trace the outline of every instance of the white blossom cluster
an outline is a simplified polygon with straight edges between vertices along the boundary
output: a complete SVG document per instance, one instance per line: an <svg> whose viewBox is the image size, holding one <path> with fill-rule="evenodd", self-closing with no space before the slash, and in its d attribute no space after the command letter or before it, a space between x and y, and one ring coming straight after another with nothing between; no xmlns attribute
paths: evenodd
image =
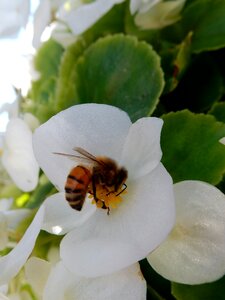
<svg viewBox="0 0 225 300"><path fill-rule="evenodd" d="M28 209L13 209L13 199L0 199L0 249L13 248L10 252L0 257L0 299L77 300L97 299L102 300L146 300L146 282L141 272L139 261L146 258L154 270L164 277L172 281L188 284L198 284L214 281L225 274L225 196L219 189L205 182L190 180L173 184L171 177L161 162L162 154L160 140L163 121L155 117L144 117L132 123L127 113L113 106L100 104L84 104L73 106L57 114L40 126L39 122L33 115L20 115L18 111L11 119L5 133L1 138L0 149L1 164L17 187L25 193L34 190L38 184L40 168L56 188L58 192L45 199L22 237L18 238L18 243L10 244L11 235L20 223L33 213ZM73 210L65 199L65 182L70 170L80 164L79 159L69 157L75 155L74 150L78 147L84 149L96 157L108 157L127 170L126 191L121 196L122 202L108 212L94 205L88 192L81 211ZM38 47L42 33L51 20L51 12L56 11L57 18L53 26L52 35L66 47L114 6L124 0L98 0L87 3L80 1L58 1L42 0L34 18L35 32L33 42ZM129 5L130 13L135 16L136 25L146 29L161 28L178 20L185 1L139 0L131 0ZM37 258L32 252L41 230L62 237L59 248L49 248L46 259ZM28 11L24 10L24 15L13 24L5 20L0 26L0 33L11 32L14 27L23 26ZM12 289L12 282L27 282L35 295L34 299L26 288L19 291ZM2 1L4 7L12 16L12 7L6 5L6 1ZM19 1L11 1L16 12Z"/></svg>

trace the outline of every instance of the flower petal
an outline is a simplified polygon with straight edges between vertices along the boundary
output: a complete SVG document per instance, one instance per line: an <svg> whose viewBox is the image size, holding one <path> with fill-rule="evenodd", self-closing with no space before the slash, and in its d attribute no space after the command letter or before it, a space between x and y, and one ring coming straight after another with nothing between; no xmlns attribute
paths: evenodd
<svg viewBox="0 0 225 300"><path fill-rule="evenodd" d="M42 206L39 210L36 215L23 237L14 249L8 254L0 258L0 268L1 272L0 279L0 285L6 284L8 281L18 273L28 258L34 246L37 237L40 231L44 215L44 207Z"/></svg>
<svg viewBox="0 0 225 300"><path fill-rule="evenodd" d="M0 300L10 300L10 299L0 292Z"/></svg>
<svg viewBox="0 0 225 300"><path fill-rule="evenodd" d="M148 10L157 3L161 1L162 0L150 0L146 1L140 0L131 0L130 3L130 11L132 15L138 11L139 12L144 12Z"/></svg>
<svg viewBox="0 0 225 300"><path fill-rule="evenodd" d="M43 291L49 275L51 268L51 264L47 261L44 260L37 257L32 257L26 262L25 267L25 275L28 282L32 287L37 295L39 295L41 299L42 297Z"/></svg>
<svg viewBox="0 0 225 300"><path fill-rule="evenodd" d="M108 156L114 159L118 160L122 151L123 142L128 132L131 122L127 114L121 110L113 106L96 104L85 104L81 105L77 105L63 111L56 115L36 130L33 141L35 155L41 167L54 185L60 190L64 190L64 186L66 178L71 169L79 163L67 157L53 154L55 152L69 153L74 155L78 154L72 149L75 147L81 147L94 155L101 155Z"/></svg>
<svg viewBox="0 0 225 300"><path fill-rule="evenodd" d="M0 37L7 37L14 36L18 33L22 26L25 27L26 24L28 20L30 8L30 1L28 0L24 0L20 1L0 1L0 18L1 22L0 27Z"/></svg>
<svg viewBox="0 0 225 300"><path fill-rule="evenodd" d="M82 210L78 211L71 208L68 203L65 199L65 193L58 193L51 196L46 200L44 204L45 208L45 215L43 224L41 228L53 234L57 234L61 235L68 232L74 228L84 223L96 210L96 206L91 204L90 201L85 201Z"/></svg>
<svg viewBox="0 0 225 300"><path fill-rule="evenodd" d="M155 5L152 7L150 7L148 11L140 11L135 17L135 23L140 27L143 29L159 29L172 24L176 22L180 19L180 13L186 1L187 0L178 0L174 1L156 1Z"/></svg>
<svg viewBox="0 0 225 300"><path fill-rule="evenodd" d="M31 211L28 209L15 209L17 210L13 210L5 211L4 214L6 218L8 226L11 229L15 229L19 224L22 220L30 215Z"/></svg>
<svg viewBox="0 0 225 300"><path fill-rule="evenodd" d="M27 124L22 120L18 118L12 118L8 124L5 137L5 146L3 152L2 159L2 163L12 179L19 188L24 191L31 191L36 187L38 180L39 167L37 163L33 153L32 142L32 133Z"/></svg>
<svg viewBox="0 0 225 300"><path fill-rule="evenodd" d="M161 159L162 155L160 144L160 135L163 123L162 119L156 118L141 118L131 126L127 137L125 141L120 164L126 167L130 179L134 179L142 176L147 174L153 170L159 163Z"/></svg>
<svg viewBox="0 0 225 300"><path fill-rule="evenodd" d="M170 280L187 284L198 284L218 280L225 272L225 195L213 186L203 182L197 181L183 181L174 186L176 202L177 216L176 225L166 241L162 244L153 252L148 257L148 261L157 272Z"/></svg>
<svg viewBox="0 0 225 300"><path fill-rule="evenodd" d="M128 268L108 276L100 277L92 279L75 276L66 269L60 261L51 272L47 283L45 289L43 300L47 300L51 299L58 300L68 299L73 300L116 300L120 299L127 300L146 300L146 283L141 273L139 265L135 264Z"/></svg>
<svg viewBox="0 0 225 300"><path fill-rule="evenodd" d="M51 21L51 2L50 0L46 0L44 1L40 1L40 3L34 15L34 20L33 24L34 30L33 39L32 43L35 48L37 48L40 46L41 42L41 36L44 30L49 24Z"/></svg>
<svg viewBox="0 0 225 300"><path fill-rule="evenodd" d="M133 182L128 182L127 194L123 196L123 201L116 210L111 210L109 216L103 209L98 209L95 214L80 227L72 231L65 236L61 243L61 258L68 269L72 272L79 275L89 277L102 276L106 274L112 273L128 266L144 258L148 253L154 249L165 239L172 227L174 222L174 201L171 177L160 163L151 173Z"/></svg>
<svg viewBox="0 0 225 300"><path fill-rule="evenodd" d="M13 203L13 199L11 198L4 198L0 199L0 212L6 211L9 210Z"/></svg>
<svg viewBox="0 0 225 300"><path fill-rule="evenodd" d="M58 18L66 23L71 28L72 32L76 35L82 34L85 31L90 27L104 15L116 4L123 2L124 0L98 0L91 3L85 4L78 7L74 9L72 9L68 11L65 9L65 6L60 10L58 14Z"/></svg>
<svg viewBox="0 0 225 300"><path fill-rule="evenodd" d="M73 34L66 25L65 23L57 22L52 22L50 28L51 34L51 38L63 46L63 48L66 48L77 41L78 37Z"/></svg>

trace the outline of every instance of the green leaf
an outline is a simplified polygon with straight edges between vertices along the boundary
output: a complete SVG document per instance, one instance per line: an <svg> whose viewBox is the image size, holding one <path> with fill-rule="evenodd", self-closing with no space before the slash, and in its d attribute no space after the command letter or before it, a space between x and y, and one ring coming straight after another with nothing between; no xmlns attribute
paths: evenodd
<svg viewBox="0 0 225 300"><path fill-rule="evenodd" d="M40 79L32 82L32 100L47 103L50 95L54 93L55 84L55 80L58 74L58 70L62 54L64 50L63 50L62 46L53 40L50 40L43 44L37 53L36 57L34 59L34 66L36 70L40 73Z"/></svg>
<svg viewBox="0 0 225 300"><path fill-rule="evenodd" d="M172 293L176 298L178 300L224 300L225 290L225 277L224 277L219 280L215 282L206 284L198 285L193 286L175 283L172 284Z"/></svg>
<svg viewBox="0 0 225 300"><path fill-rule="evenodd" d="M37 53L36 57L34 59L34 66L36 70L40 73L40 78L37 80L32 82L31 91L30 89L28 97L22 105L24 111L28 111L34 114L42 122L46 121L47 119L55 113L54 108L55 93L56 81L58 75L58 71L62 54L63 54L64 50L60 44L51 39L43 44Z"/></svg>
<svg viewBox="0 0 225 300"><path fill-rule="evenodd" d="M136 38L120 34L99 39L96 43L91 45L86 51L84 55L80 57L75 67L77 76L75 81L77 92L74 96L78 96L77 101L83 103L89 102L104 103L110 104L119 107L128 112L132 120L148 115L153 112L158 102L158 99L162 91L164 83L163 76L158 55L153 50L151 46L144 42L139 42Z"/></svg>
<svg viewBox="0 0 225 300"><path fill-rule="evenodd" d="M219 102L221 103L216 103L212 108L210 111L210 114L214 115L218 121L225 123L225 102Z"/></svg>
<svg viewBox="0 0 225 300"><path fill-rule="evenodd" d="M183 14L182 23L186 31L193 31L192 48L193 52L200 53L198 52L213 50L221 48L225 46L225 0L198 0L189 5Z"/></svg>
<svg viewBox="0 0 225 300"><path fill-rule="evenodd" d="M50 39L42 45L42 46L37 53L37 54L34 60L34 65L36 70L41 73L41 78L43 78L47 79L57 74L58 72L58 67L61 57L62 54L64 50L62 46L54 40Z"/></svg>
<svg viewBox="0 0 225 300"><path fill-rule="evenodd" d="M76 42L68 47L62 57L61 64L59 68L59 74L57 82L56 93L56 100L55 104L57 112L78 103L78 97L76 94L76 74L74 71L74 67L78 59L83 53L87 46L84 40L81 39Z"/></svg>
<svg viewBox="0 0 225 300"><path fill-rule="evenodd" d="M200 180L208 182L215 185L220 182L225 171L225 147L218 141L225 136L225 126L222 122L217 122L213 116L201 114L194 114L186 110L178 112L174 113L173 112L163 116L164 124L161 139L161 144L163 153L163 157L162 161L175 182L178 182L184 180Z"/></svg>

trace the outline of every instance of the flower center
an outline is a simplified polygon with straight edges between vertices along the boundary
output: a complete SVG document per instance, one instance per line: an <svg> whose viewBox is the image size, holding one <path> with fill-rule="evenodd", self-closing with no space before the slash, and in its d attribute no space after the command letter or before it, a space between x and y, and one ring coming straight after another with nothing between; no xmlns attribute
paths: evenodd
<svg viewBox="0 0 225 300"><path fill-rule="evenodd" d="M122 201L122 194L123 194L127 193L125 184L120 187L116 192L114 188L115 187L107 187L100 184L99 184L97 185L96 186L96 196L94 197L93 191L89 191L90 193L89 198L92 200L92 204L95 204L98 208L107 209L109 215L110 210L116 208Z"/></svg>

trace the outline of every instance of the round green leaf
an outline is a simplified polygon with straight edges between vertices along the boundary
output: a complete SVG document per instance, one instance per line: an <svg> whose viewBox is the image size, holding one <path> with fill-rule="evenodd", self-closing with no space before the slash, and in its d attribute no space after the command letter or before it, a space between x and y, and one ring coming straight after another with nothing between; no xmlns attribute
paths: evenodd
<svg viewBox="0 0 225 300"><path fill-rule="evenodd" d="M34 59L34 66L36 70L40 73L40 78L37 80L32 82L31 93L30 91L32 100L38 102L47 103L51 95L54 94L55 84L56 78L58 74L58 70L62 54L64 50L63 50L62 46L53 40L50 40L43 44L37 53Z"/></svg>
<svg viewBox="0 0 225 300"><path fill-rule="evenodd" d="M160 65L160 61L158 56L149 44L143 42L139 42L136 38L120 34L99 39L96 43L91 45L79 59L75 67L76 77L76 82L74 82L77 91L74 96L79 98L77 100L82 103L90 102L105 103L119 107L128 112L133 121L143 116L150 114L155 108L164 85L163 74Z"/></svg>
<svg viewBox="0 0 225 300"><path fill-rule="evenodd" d="M61 57L64 51L61 45L51 39L43 44L37 53L34 59L34 64L35 68L39 73L41 77L37 80L32 82L31 90L29 91L28 98L24 100L22 104L22 108L24 112L30 112L34 114L41 121L39 122L44 122L48 119L55 114L54 107L55 95L56 81L58 74Z"/></svg>
<svg viewBox="0 0 225 300"><path fill-rule="evenodd" d="M173 178L176 183L183 180L200 180L208 182L212 184L217 184L220 182L225 171L225 146L218 141L225 136L225 126L223 123L217 122L213 116L201 114L194 114L186 110L168 114L163 116L164 122L161 139L161 143L163 154L163 163Z"/></svg>
<svg viewBox="0 0 225 300"><path fill-rule="evenodd" d="M76 42L68 47L64 53L62 57L61 62L59 69L59 75L57 80L56 95L55 106L57 112L66 108L73 105L78 103L77 98L75 81L76 83L76 74L74 71L74 67L78 59L83 53L86 45L83 39L81 39Z"/></svg>

